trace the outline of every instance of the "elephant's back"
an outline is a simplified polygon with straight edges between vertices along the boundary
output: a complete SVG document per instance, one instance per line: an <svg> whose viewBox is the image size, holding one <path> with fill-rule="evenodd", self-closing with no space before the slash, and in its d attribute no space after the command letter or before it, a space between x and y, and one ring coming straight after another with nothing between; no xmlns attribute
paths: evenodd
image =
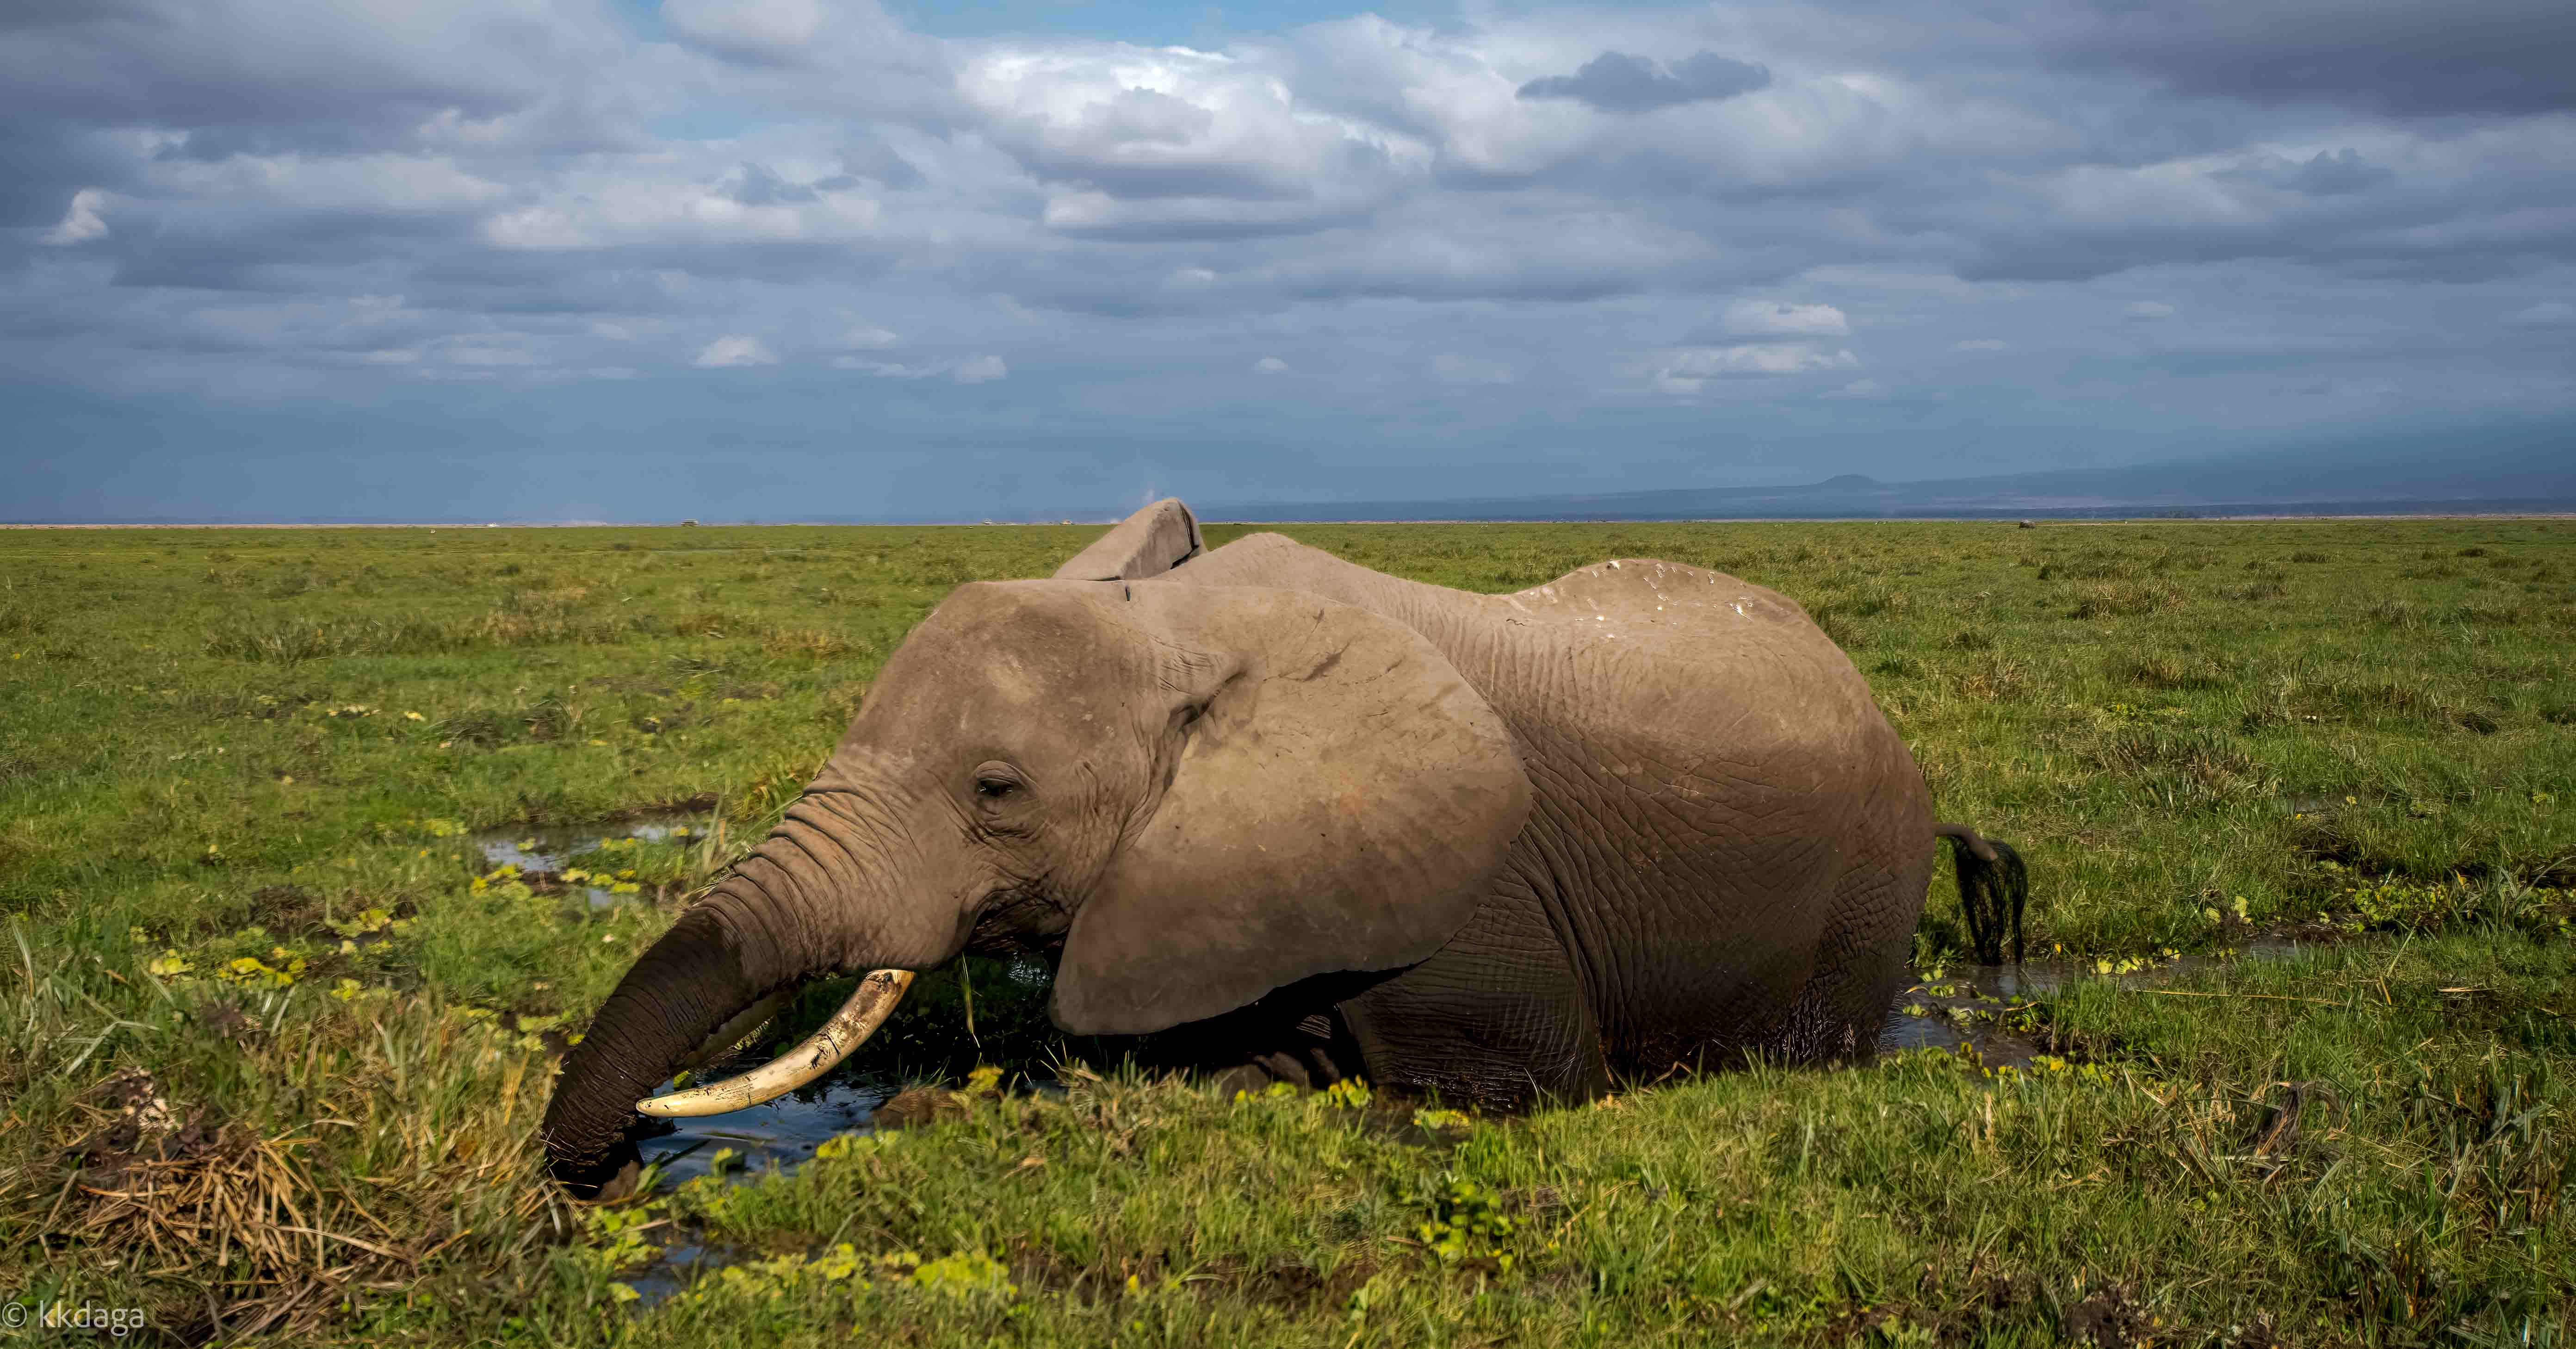
<svg viewBox="0 0 2576 1349"><path fill-rule="evenodd" d="M1797 647L1823 637L1800 605L1775 591L1725 573L1651 559L1617 559L1575 570L1550 582L1496 598L1520 614L1581 629L1585 624L1614 639L1680 648L1675 654L1700 657L1742 647Z"/></svg>
<svg viewBox="0 0 2576 1349"><path fill-rule="evenodd" d="M1885 722L1852 662L1795 601L1767 588L1724 573L1649 559L1618 559L1577 570L1542 586L1488 599L1488 618L1511 638L1515 658L1527 665L1581 669L1592 699L1611 694L1604 727L1645 727L1684 739L1716 729L1710 718L1729 723L1773 713L1790 720L1759 739L1838 740ZM1582 708L1551 709L1543 691L1527 710L1581 715Z"/></svg>

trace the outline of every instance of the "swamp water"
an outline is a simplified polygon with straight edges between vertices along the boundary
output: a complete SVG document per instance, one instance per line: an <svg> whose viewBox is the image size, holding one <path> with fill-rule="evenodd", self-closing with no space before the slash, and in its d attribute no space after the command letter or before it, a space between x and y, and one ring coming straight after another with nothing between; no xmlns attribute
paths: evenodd
<svg viewBox="0 0 2576 1349"><path fill-rule="evenodd" d="M2111 966L2107 963L2060 959L1999 966L1960 965L1931 971L1913 970L1914 980L1895 998L1879 1036L1880 1053L1929 1048L1951 1051L1973 1050L1985 1067L2027 1067L2042 1047L2034 1037L2012 1025L2017 1015L2050 993L2087 978L2113 980L2132 985L2149 984L2234 962L2292 958L2305 948L2302 943L2279 937L2250 940L2225 953Z"/></svg>
<svg viewBox="0 0 2576 1349"><path fill-rule="evenodd" d="M898 1092L902 1085L886 1074L862 1071L847 1062L825 1078L776 1101L723 1115L669 1121L671 1132L639 1141L639 1149L646 1164L659 1164L665 1183L675 1185L708 1173L715 1156L727 1148L735 1155L725 1165L756 1176L772 1162L789 1169L809 1158L820 1143L839 1134L867 1128L874 1110ZM651 901L650 895L616 889L614 853L628 842L686 844L709 836L713 820L700 816L662 815L625 822L513 830L479 835L474 841L489 868L516 866L524 878L560 879L572 870L591 873L578 880L560 882L595 911ZM698 1079L713 1080L752 1066L750 1052L724 1054L702 1066Z"/></svg>
<svg viewBox="0 0 2576 1349"><path fill-rule="evenodd" d="M2042 1047L2031 1034L2014 1026L2016 1015L2047 994L2083 979L2154 982L2231 961L2290 958L2303 948L2292 940L2252 940L2224 956L2191 956L2114 971L2089 961L2057 960L1991 967L1967 965L1921 972L1897 995L1879 1035L1880 1053L1927 1048L1975 1053L1986 1067L2027 1067ZM873 1114L903 1088L892 1075L848 1062L817 1082L764 1105L721 1115L669 1121L669 1132L638 1141L642 1159L659 1167L666 1188L706 1175L728 1149L727 1174L746 1178L802 1165L826 1139L874 1129ZM712 823L704 818L664 816L615 824L526 829L476 837L488 867L515 866L525 875L559 878L568 870L593 870L582 861L638 843L686 842L705 837ZM741 1256L722 1248L701 1247L684 1233L671 1235L658 1258L626 1281L643 1296L637 1306L646 1308L688 1285L700 1270L732 1263ZM585 881L566 882L595 910L648 901L651 897ZM702 1067L700 1079L711 1080L750 1068L765 1044L755 1039L748 1049L718 1057ZM1024 963L1013 977L1043 981L1044 967Z"/></svg>

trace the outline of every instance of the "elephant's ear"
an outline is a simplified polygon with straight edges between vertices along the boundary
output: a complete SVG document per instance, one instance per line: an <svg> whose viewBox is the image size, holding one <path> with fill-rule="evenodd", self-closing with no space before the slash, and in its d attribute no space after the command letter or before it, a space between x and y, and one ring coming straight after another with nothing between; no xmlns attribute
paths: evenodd
<svg viewBox="0 0 2576 1349"><path fill-rule="evenodd" d="M1205 550L1197 521L1178 498L1166 498L1140 509L1053 573L1053 580L1135 580L1161 575Z"/></svg>
<svg viewBox="0 0 2576 1349"><path fill-rule="evenodd" d="M1436 648L1413 630L1358 608L1298 592L1248 587L1190 587L1133 585L1127 603L1154 641L1161 682L1172 701L1177 743L1167 746L1171 776L1154 813L1136 825L1070 926L1054 991L1053 1017L1068 1032L1137 1034L1220 1014L1312 974L1390 969L1427 959L1465 923L1486 893L1529 809L1532 792L1511 737L1495 712Z"/></svg>

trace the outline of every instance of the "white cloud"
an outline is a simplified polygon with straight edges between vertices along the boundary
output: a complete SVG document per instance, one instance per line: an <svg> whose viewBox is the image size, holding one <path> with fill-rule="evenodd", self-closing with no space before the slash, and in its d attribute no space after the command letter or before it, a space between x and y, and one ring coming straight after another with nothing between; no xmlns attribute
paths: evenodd
<svg viewBox="0 0 2576 1349"><path fill-rule="evenodd" d="M1728 345L1674 348L1662 354L1654 373L1654 385L1666 393L1691 394L1701 392L1710 379L1760 379L1858 367L1858 359L1848 350L1827 351L1809 342L1748 342Z"/></svg>
<svg viewBox="0 0 2576 1349"><path fill-rule="evenodd" d="M2121 312L2124 318L2131 321L2156 321L2172 317L2177 311L2173 305L2158 301L2143 300L2132 302L2124 306Z"/></svg>
<svg viewBox="0 0 2576 1349"><path fill-rule="evenodd" d="M901 341L897 333L884 328L862 323L850 328L843 338L845 346L861 349L884 349L896 345Z"/></svg>
<svg viewBox="0 0 2576 1349"><path fill-rule="evenodd" d="M1292 369L1286 361L1276 356L1264 356L1250 366L1252 373L1267 375L1285 373Z"/></svg>
<svg viewBox="0 0 2576 1349"><path fill-rule="evenodd" d="M1857 366L1858 361L1848 349L1829 352L1808 343L1749 343L1718 347L1693 347L1674 350L1666 366L1667 372L1688 377L1733 376L1776 376Z"/></svg>
<svg viewBox="0 0 2576 1349"><path fill-rule="evenodd" d="M882 95L889 76L914 73L934 57L923 40L901 28L874 0L668 0L660 7L663 24L678 40L732 62L756 68L774 79L800 70L826 76L814 93L837 94L841 101Z"/></svg>
<svg viewBox="0 0 2576 1349"><path fill-rule="evenodd" d="M946 367L936 365L887 362L852 356L842 356L831 359L830 365L834 368L854 371L876 377L904 379L926 378L943 373Z"/></svg>
<svg viewBox="0 0 2576 1349"><path fill-rule="evenodd" d="M1254 46L1238 54L1112 43L1059 42L1051 44L999 44L971 54L956 72L956 86L997 146L1048 191L1041 218L1049 229L1070 234L1137 239L1238 238L1300 233L1368 213L1427 181L1437 149L1419 135L1348 108L1326 88L1300 90L1305 76L1281 51Z"/></svg>
<svg viewBox="0 0 2576 1349"><path fill-rule="evenodd" d="M967 360L956 367L952 377L958 384L976 384L1000 380L1007 376L1008 369L1004 359L997 355L988 354Z"/></svg>
<svg viewBox="0 0 2576 1349"><path fill-rule="evenodd" d="M96 188L84 188L75 193L64 217L56 226L40 238L45 245L70 246L106 237L110 231L101 213L106 193Z"/></svg>
<svg viewBox="0 0 2576 1349"><path fill-rule="evenodd" d="M1722 329L1727 335L1743 337L1794 337L1847 336L1850 330L1846 314L1837 307L1822 304L1804 305L1765 300L1739 300L1729 306L1721 322Z"/></svg>
<svg viewBox="0 0 2576 1349"><path fill-rule="evenodd" d="M663 22L684 39L737 55L783 64L791 63L809 50L825 29L827 14L822 0L667 0L660 6Z"/></svg>
<svg viewBox="0 0 2576 1349"><path fill-rule="evenodd" d="M2503 320L2504 325L2520 328L2536 328L2576 326L2576 306L2564 301L2543 301L2507 315Z"/></svg>
<svg viewBox="0 0 2576 1349"><path fill-rule="evenodd" d="M726 368L778 364L777 358L757 336L733 334L719 337L707 345L695 358L694 365L703 368Z"/></svg>

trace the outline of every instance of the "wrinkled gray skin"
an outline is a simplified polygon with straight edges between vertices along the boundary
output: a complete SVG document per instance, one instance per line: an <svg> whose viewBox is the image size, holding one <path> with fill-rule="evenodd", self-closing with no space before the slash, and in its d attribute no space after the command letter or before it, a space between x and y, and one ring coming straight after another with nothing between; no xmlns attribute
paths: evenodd
<svg viewBox="0 0 2576 1349"><path fill-rule="evenodd" d="M1270 533L1205 552L1187 510L1170 500L1140 512L1047 580L962 585L893 654L828 764L775 832L637 962L567 1060L544 1129L555 1174L582 1189L631 1160L631 1107L717 1026L767 993L831 972L934 968L963 952L1057 954L1052 1015L1068 1033L1179 1032L1188 1062L1317 1086L1345 1075L1497 1105L1600 1094L1614 1082L1738 1062L1747 1050L1798 1060L1867 1055L1899 981L1932 866L1933 816L1919 771L1846 656L1786 597L1721 573L1647 560L1610 561L1512 595L1482 596L1388 577Z"/></svg>

